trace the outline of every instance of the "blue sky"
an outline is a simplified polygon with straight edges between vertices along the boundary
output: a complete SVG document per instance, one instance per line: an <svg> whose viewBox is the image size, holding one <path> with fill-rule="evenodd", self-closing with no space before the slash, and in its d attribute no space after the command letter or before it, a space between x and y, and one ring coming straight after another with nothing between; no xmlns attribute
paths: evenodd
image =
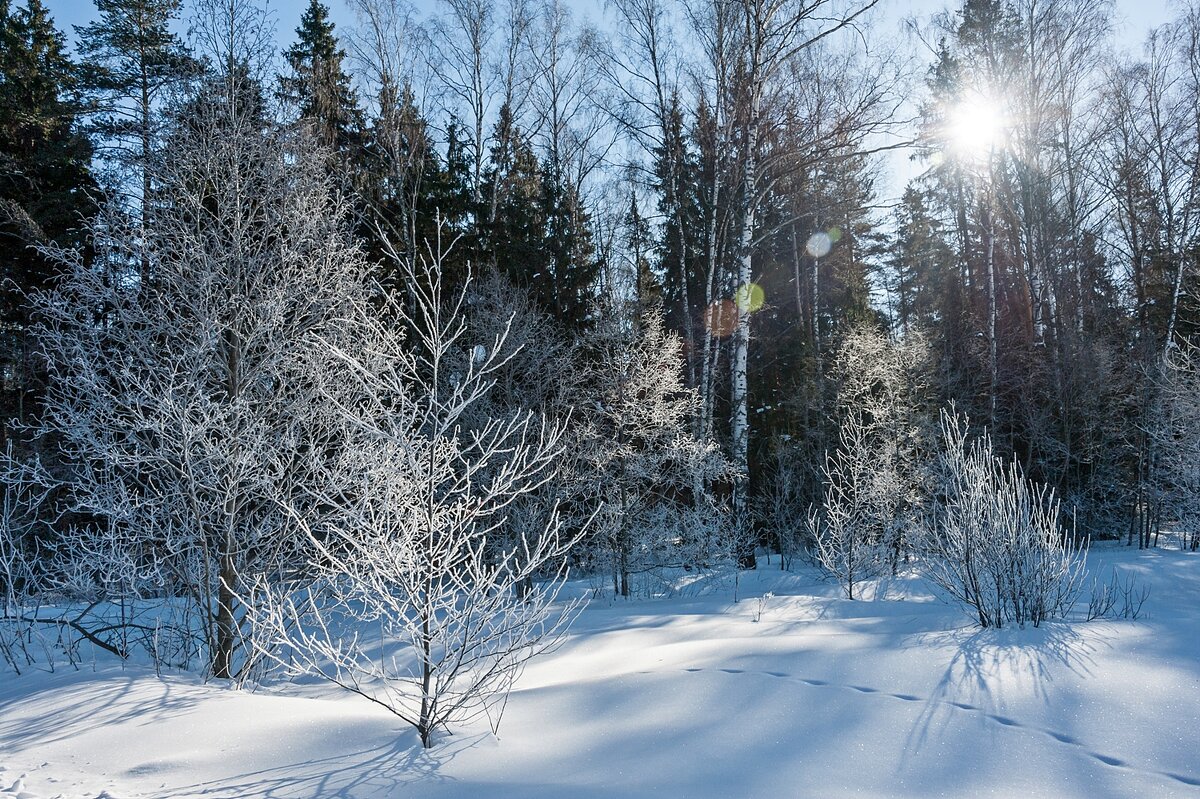
<svg viewBox="0 0 1200 799"><path fill-rule="evenodd" d="M1137 48L1147 29L1165 22L1170 18L1172 3L1168 0L1115 0L1119 39L1126 47ZM944 0L882 0L882 15L888 25L899 26L901 20L909 16L925 20L948 5ZM69 30L71 25L85 25L94 17L95 7L91 0L45 0L60 27ZM277 35L283 47L289 42L308 0L273 0L269 5L276 19ZM352 20L343 0L324 0L330 7L335 21L342 27L348 26ZM575 4L581 16L597 18L602 14L602 3L598 0L576 0ZM415 4L420 8L434 5L432 0L416 0Z"/></svg>
<svg viewBox="0 0 1200 799"><path fill-rule="evenodd" d="M1139 50L1146 33L1151 28L1169 21L1173 14L1173 0L1115 0L1115 16L1116 39L1119 45L1132 51ZM916 18L923 26L935 14L949 7L946 0L882 0L879 11L881 33L890 30L901 36L905 19ZM881 200L886 202L899 196L905 184L921 170L920 166L909 161L905 152L895 151L885 159L884 172L877 186ZM301 15L310 0L268 0L268 5L274 20L279 51L291 44ZM43 0L51 10L59 28L67 31L73 37L72 25L86 25L96 15L93 0ZM587 18L600 22L603 16L603 0L572 0L578 18ZM344 31L353 24L353 17L344 0L323 0L329 6L335 23ZM436 6L437 0L409 0L419 9L426 11Z"/></svg>

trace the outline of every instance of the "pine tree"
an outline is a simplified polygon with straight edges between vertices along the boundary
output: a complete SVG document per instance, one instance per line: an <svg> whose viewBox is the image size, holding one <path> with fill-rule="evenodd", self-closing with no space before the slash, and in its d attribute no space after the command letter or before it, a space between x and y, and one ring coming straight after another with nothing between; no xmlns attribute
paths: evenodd
<svg viewBox="0 0 1200 799"><path fill-rule="evenodd" d="M95 0L100 19L85 27L76 27L82 59L81 81L89 100L89 131L98 143L98 154L112 165L115 180L140 204L152 194L146 165L158 146L163 124L161 111L172 90L196 73L198 65L180 39L170 28L180 14L180 0Z"/></svg>
<svg viewBox="0 0 1200 799"><path fill-rule="evenodd" d="M3 269L3 283L0 287L2 407L0 411L5 419L26 416L38 382L26 333L30 319L25 293L46 288L58 272L56 266L32 247L50 244L86 249L82 220L94 212L94 182L90 171L91 145L78 128L77 69L67 55L64 35L57 29L41 0L29 0L23 8L12 10L6 0L0 0L0 243L0 265Z"/></svg>

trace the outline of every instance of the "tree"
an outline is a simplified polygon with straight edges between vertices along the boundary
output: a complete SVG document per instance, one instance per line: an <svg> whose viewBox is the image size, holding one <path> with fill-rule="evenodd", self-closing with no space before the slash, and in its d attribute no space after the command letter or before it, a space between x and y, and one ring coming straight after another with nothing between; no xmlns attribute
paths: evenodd
<svg viewBox="0 0 1200 799"><path fill-rule="evenodd" d="M616 91L616 114L626 133L652 158L651 178L662 218L659 266L664 279L665 309L670 326L681 333L684 343L688 387L697 388L697 324L700 316L694 303L702 295L698 275L700 234L693 158L685 134L684 116L678 77L681 68L670 26L668 6L656 0L624 0L614 4L620 26L620 46L611 47L611 53L604 53L606 78ZM698 431L700 420L698 414L693 431Z"/></svg>
<svg viewBox="0 0 1200 799"><path fill-rule="evenodd" d="M955 299L947 295L958 287L952 280L952 252L944 237L940 223L930 212L925 195L911 184L906 188L895 214L896 232L890 260L891 270L888 288L891 296L893 322L900 333L905 335L911 328L929 326L940 322L943 330L958 325L960 313L954 313Z"/></svg>
<svg viewBox="0 0 1200 799"><path fill-rule="evenodd" d="M827 455L822 471L825 492L821 509L810 509L807 521L809 537L813 541L815 558L822 568L837 580L850 600L862 597L855 594L861 583L885 573L890 521L896 514L899 494L905 489L895 469L894 459L876 449L878 442L869 439L863 411L855 409L841 419L838 448Z"/></svg>
<svg viewBox="0 0 1200 799"><path fill-rule="evenodd" d="M895 342L865 324L849 331L837 353L834 371L837 389L835 411L838 430L838 447L826 456L822 469L823 503L809 513L808 528L818 562L841 583L849 599L855 599L855 584L890 571L895 573L902 557L906 557L924 519L923 497L927 494L925 473L932 448L927 343L917 331Z"/></svg>
<svg viewBox="0 0 1200 799"><path fill-rule="evenodd" d="M256 619L270 634L262 651L293 672L315 673L378 704L416 728L424 747L431 746L438 731L483 713L497 726L509 688L524 662L556 644L580 605L556 600L566 572L566 553L579 536L564 533L553 511L541 528L495 543L516 503L551 480L562 451L562 427L542 424L530 411L489 417L467 431L463 424L492 388L494 375L510 356L503 333L490 341L472 343L463 311L465 291L444 296L439 266L450 249L437 239L429 243L428 258L398 266L413 302L385 301L383 313L371 322L364 345L333 350L345 369L326 382L328 403L346 420L346 444L316 499L335 510L324 524L313 524L283 496L280 501L304 528L313 553L302 575L270 588L264 611ZM354 391L347 397L335 383L350 381Z"/></svg>
<svg viewBox="0 0 1200 799"><path fill-rule="evenodd" d="M1166 359L1161 372L1158 404L1153 410L1150 432L1157 455L1156 488L1162 498L1164 522L1174 527L1181 546L1193 551L1200 550L1200 404L1200 375L1195 348L1172 350Z"/></svg>
<svg viewBox="0 0 1200 799"><path fill-rule="evenodd" d="M610 551L614 595L631 596L631 575L668 566L691 566L722 559L722 538L732 528L712 490L732 477L730 465L712 441L694 438L689 432L698 396L683 383L680 338L665 331L660 308L646 312L638 329L628 330L614 321L588 337L586 346L594 371L589 382L594 397L592 409L580 409L589 418L589 459L595 494L604 504L595 535Z"/></svg>
<svg viewBox="0 0 1200 799"><path fill-rule="evenodd" d="M593 221L585 203L585 188L591 175L603 165L614 138L596 101L600 81L589 52L591 33L574 28L568 6L560 0L549 0L542 4L537 38L530 43L535 69L530 95L532 122L526 130L541 166L540 212L545 224L545 237L541 246L548 258L547 269L529 274L535 292L543 299L545 309L561 322L577 328L584 327L596 295L597 277L602 271L591 229Z"/></svg>
<svg viewBox="0 0 1200 799"><path fill-rule="evenodd" d="M932 580L952 598L971 609L981 627L1002 627L1007 624L1039 626L1043 622L1069 613L1083 586L1086 546L1059 526L1059 504L1051 488L1030 482L1015 462L1006 464L995 455L988 435L968 444L966 420L950 412L943 412L942 423L941 503L923 546L925 567Z"/></svg>
<svg viewBox="0 0 1200 799"><path fill-rule="evenodd" d="M488 157L490 162L483 199L490 209L481 253L513 284L529 290L543 312L555 316L555 308L545 304L553 295L548 291L534 292L535 281L540 287L550 278L550 267L544 247L546 239L546 223L542 199L544 195L542 166L534 152L531 143L517 125L510 108L502 106L492 136L492 147Z"/></svg>
<svg viewBox="0 0 1200 799"><path fill-rule="evenodd" d="M463 220L450 216L452 210L466 212L455 200L456 187L451 181L444 163L437 153L429 122L419 106L412 85L384 83L376 100L377 112L365 132L366 172L362 195L375 223L366 231L372 256L386 269L395 270L395 263L388 256L389 242L384 240L385 234L407 257L416 258L424 249L424 242L437 237L442 221L461 231ZM465 277L463 264L444 263L447 281L460 286ZM400 277L394 274L384 276L386 282Z"/></svg>
<svg viewBox="0 0 1200 799"><path fill-rule="evenodd" d="M491 62L497 34L497 10L492 0L444 0L444 13L433 21L434 34L431 39L435 56L432 60L432 67L457 107L464 111L466 137L463 143L463 153L468 165L467 181L471 194L472 223L478 236L481 231L482 190L486 150L486 126L498 76Z"/></svg>
<svg viewBox="0 0 1200 799"><path fill-rule="evenodd" d="M759 210L764 194L768 191L771 159L765 157L769 122L766 117L768 104L784 67L819 42L850 25L877 4L877 0L865 0L837 9L827 8L829 2L799 3L788 0L740 0L741 26L738 108L741 182L739 230L735 287L749 298L753 281L753 260L759 235ZM736 324L733 331L730 436L734 465L738 472L734 487L734 512L746 513L749 487L749 412L748 365L752 301L736 302Z"/></svg>
<svg viewBox="0 0 1200 799"><path fill-rule="evenodd" d="M86 255L87 237L84 220L94 212L94 183L90 170L92 151L89 141L78 128L77 69L67 56L65 41L40 0L29 0L25 7L13 11L7 2L0 3L0 241L4 241L3 283L0 287L0 314L3 438L10 436L9 419L28 420L29 411L35 410L41 375L30 334L30 308L25 294L49 288L59 267L36 248L51 244L80 248Z"/></svg>
<svg viewBox="0 0 1200 799"><path fill-rule="evenodd" d="M89 96L89 131L98 145L98 154L109 163L121 195L127 197L140 212L142 227L148 227L152 194L150 163L162 141L164 105L199 68L188 50L171 28L180 13L180 0L96 0L100 19L78 30L82 87ZM139 260L141 282L149 281L150 255L144 254Z"/></svg>
<svg viewBox="0 0 1200 799"><path fill-rule="evenodd" d="M121 544L114 553L188 602L188 630L198 635L209 673L218 678L237 678L250 666L245 611L256 599L251 588L261 576L289 568L306 546L295 524L280 505L280 491L311 515L321 511L303 502L323 475L322 462L343 447L344 432L316 390L325 371L338 368L328 349L354 339L352 310L366 298L366 260L347 234L348 209L324 172L322 150L309 140L264 129L249 99L231 100L230 87L254 95L237 76L214 75L171 136L169 158L154 161L152 175L159 200L144 231L110 205L91 229L100 251L96 267L73 250L57 252L67 276L61 286L35 295L50 380L38 433L72 468L64 502L87 521L72 530L62 546L77 553L101 552L106 539ZM138 291L103 264L125 262L148 245L155 254L155 279L149 290ZM99 560L90 566L99 575L113 565Z"/></svg>
<svg viewBox="0 0 1200 799"><path fill-rule="evenodd" d="M343 168L358 161L363 123L355 92L342 66L346 56L334 32L335 26L329 18L329 9L318 0L311 0L296 31L297 41L283 53L291 73L280 77L278 92L281 100L298 115L300 122L311 126L316 141L333 153L339 167Z"/></svg>

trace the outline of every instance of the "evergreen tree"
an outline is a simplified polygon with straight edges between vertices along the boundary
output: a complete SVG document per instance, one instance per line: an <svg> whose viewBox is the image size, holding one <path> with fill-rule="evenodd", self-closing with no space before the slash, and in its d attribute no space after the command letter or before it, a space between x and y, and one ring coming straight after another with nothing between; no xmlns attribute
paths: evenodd
<svg viewBox="0 0 1200 799"><path fill-rule="evenodd" d="M30 321L26 292L47 288L58 272L55 265L32 247L53 244L86 250L82 220L94 212L91 145L78 126L77 69L67 55L64 35L58 31L41 0L28 0L24 8L12 9L6 0L0 0L0 243L0 265L4 271L0 291L0 323L2 327L0 412L4 419L26 416L39 380L26 333Z"/></svg>
<svg viewBox="0 0 1200 799"><path fill-rule="evenodd" d="M355 159L359 148L363 121L356 94L342 66L346 56L334 32L335 26L329 18L329 8L317 0L311 0L296 31L298 40L283 54L291 72L279 79L279 97L289 107L295 110L302 122L310 125L318 141L332 150L342 165Z"/></svg>
<svg viewBox="0 0 1200 799"><path fill-rule="evenodd" d="M697 308L704 307L700 301L704 297L703 266L700 257L704 240L699 203L699 188L695 154L690 150L679 95L672 95L662 142L656 147L655 160L654 187L659 196L658 209L662 219L659 268L663 278L664 311L670 327L680 332L685 344L689 381L695 378L695 327L698 321Z"/></svg>
<svg viewBox="0 0 1200 799"><path fill-rule="evenodd" d="M554 317L558 316L547 303L547 294L538 287L549 274L550 266L543 245L546 238L546 221L543 212L542 169L529 141L515 124L509 106L503 106L493 132L489 158L490 163L485 183L484 202L488 205L490 222L486 230L484 256L513 284L528 290L541 310Z"/></svg>
<svg viewBox="0 0 1200 799"><path fill-rule="evenodd" d="M110 164L122 189L140 204L152 194L147 163L158 147L162 126L161 111L172 90L196 73L198 65L180 39L170 28L180 13L180 0L95 0L100 18L86 27L76 28L82 58L81 71L82 83L89 100L89 130L97 143L98 154ZM143 207L143 223L147 212Z"/></svg>
<svg viewBox="0 0 1200 799"><path fill-rule="evenodd" d="M548 272L537 273L531 287L543 306L562 324L579 330L587 324L592 300L592 291L599 269L590 228L590 217L584 208L577 188L567 182L561 172L551 164L546 164L542 176L541 216L545 221L545 236L543 244Z"/></svg>
<svg viewBox="0 0 1200 799"><path fill-rule="evenodd" d="M447 170L437 152L429 124L418 105L411 86L395 87L385 82L377 99L378 114L368 125L364 138L364 171L362 195L372 221L368 231L368 250L378 261L383 253L393 248L402 256L425 254L427 242L432 244L439 235L456 234L462 227L452 217L456 201ZM460 286L467 252L456 249L443 262L444 279L450 287ZM384 229L387 242L377 239L376 222ZM445 229L439 229L438 220L445 219ZM449 247L451 242L443 240L443 247ZM392 277L384 274L385 281Z"/></svg>
<svg viewBox="0 0 1200 799"><path fill-rule="evenodd" d="M639 308L644 309L661 305L661 301L663 290L661 281L652 266L651 257L652 238L648 220L640 212L636 195L631 195L629 209L624 220L626 232L625 241L630 260L630 270L636 285L636 298Z"/></svg>
<svg viewBox="0 0 1200 799"><path fill-rule="evenodd" d="M895 234L889 260L893 321L901 332L907 333L910 328L935 324L940 321L945 326L954 325L957 315L952 293L957 293L953 275L952 251L945 239L940 222L930 214L924 194L913 186L908 186L895 213Z"/></svg>
<svg viewBox="0 0 1200 799"><path fill-rule="evenodd" d="M440 207L443 219L461 237L457 248L461 257L468 260L477 267L480 261L481 237L479 227L471 221L481 218L481 204L475 199L472 184L472 160L468 147L469 143L463 126L457 118L452 116L447 126L445 169Z"/></svg>

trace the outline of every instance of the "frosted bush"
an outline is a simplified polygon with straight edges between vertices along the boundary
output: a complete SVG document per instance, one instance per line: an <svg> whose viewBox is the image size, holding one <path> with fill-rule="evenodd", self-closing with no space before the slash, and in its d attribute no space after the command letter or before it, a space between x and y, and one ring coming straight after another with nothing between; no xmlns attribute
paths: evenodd
<svg viewBox="0 0 1200 799"><path fill-rule="evenodd" d="M982 627L1040 625L1044 620L1064 617L1077 600L1083 584L1085 546L1059 525L1059 502L1050 488L1028 480L1016 463L1004 464L994 454L989 436L967 443L966 420L950 412L942 416L941 502L925 540L925 560L928 574L948 595L972 609Z"/></svg>

